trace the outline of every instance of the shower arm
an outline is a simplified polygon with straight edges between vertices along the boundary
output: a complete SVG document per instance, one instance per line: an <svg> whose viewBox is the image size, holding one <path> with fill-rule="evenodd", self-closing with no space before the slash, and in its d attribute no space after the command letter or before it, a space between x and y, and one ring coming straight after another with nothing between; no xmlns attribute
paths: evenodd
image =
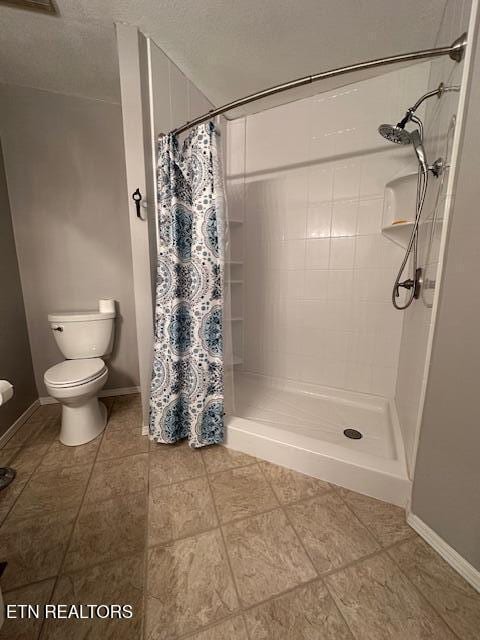
<svg viewBox="0 0 480 640"><path fill-rule="evenodd" d="M417 110L421 105L426 100L432 97L437 96L439 99L444 93L452 91L459 91L461 86L457 85L446 86L441 82L437 89L428 92L421 96L412 107L408 108L403 119L396 125L403 129L409 121L414 120L413 116Z"/></svg>
<svg viewBox="0 0 480 640"><path fill-rule="evenodd" d="M402 62L408 62L448 55L453 61L462 62L467 44L467 33L465 32L449 46L435 48L391 56L362 62L330 70L307 76L254 93L211 110L200 116L171 131L171 134L178 135L199 124L206 122L215 117L258 100L289 90L293 89L326 79L350 73Z"/></svg>

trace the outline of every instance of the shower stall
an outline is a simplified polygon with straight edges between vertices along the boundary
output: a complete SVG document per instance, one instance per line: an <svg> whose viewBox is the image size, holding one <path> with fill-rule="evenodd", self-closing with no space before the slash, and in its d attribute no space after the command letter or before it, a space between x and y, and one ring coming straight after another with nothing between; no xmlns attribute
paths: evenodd
<svg viewBox="0 0 480 640"><path fill-rule="evenodd" d="M405 403L410 413L420 412L419 389L409 389L409 364L424 369L427 365L427 353L412 363L403 361L402 349L409 349L409 322L418 323L418 307L422 308L418 340L428 343L429 322L451 189L449 178L459 92L435 91L441 82L449 86L460 84L463 64L447 59L417 63L227 122L226 164L230 249L229 283L232 308L228 318L233 348L233 384L229 386L228 446L400 505L407 501L415 452L416 425L403 417ZM410 104L429 92L438 96L419 105L414 114L426 124L422 139L407 146L389 144L377 134L380 122L396 122ZM409 243L423 274L418 298L407 312L392 307L392 288ZM431 170L427 189L419 162L425 152L429 162L441 160L438 174ZM415 226L417 190L424 200L422 215ZM407 290L398 298L401 309L412 296ZM417 235L409 242L414 227Z"/></svg>
<svg viewBox="0 0 480 640"><path fill-rule="evenodd" d="M461 14L444 13L433 55L405 54L399 64L384 65L385 59L306 77L216 109L153 41L126 25L117 25L129 194L140 192L145 201L132 203L130 216L144 428L147 434L152 340L151 325L159 234L155 169L158 134L172 131L182 136L194 125L216 116L223 143L227 202L228 256L224 314L226 446L405 507L409 498L426 384L450 207L454 193L455 166L464 108L469 55L458 56L460 45L445 47L468 28L469 2ZM409 244L417 257L406 261L403 278L413 280L412 267L422 269L411 305L400 311L392 305L392 292ZM416 139L414 118L400 120L409 106L411 114L424 124ZM412 290L401 287L397 307L405 307ZM383 122L400 123L409 136L392 127L378 135ZM428 174L428 185L419 183L419 160ZM391 144L392 136L411 144ZM423 204L419 218L418 193ZM437 91L442 86L460 90Z"/></svg>

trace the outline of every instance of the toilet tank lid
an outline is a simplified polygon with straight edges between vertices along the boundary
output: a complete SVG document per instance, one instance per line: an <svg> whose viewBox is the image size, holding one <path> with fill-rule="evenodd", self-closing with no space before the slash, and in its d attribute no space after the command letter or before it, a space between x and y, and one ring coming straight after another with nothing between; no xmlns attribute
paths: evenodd
<svg viewBox="0 0 480 640"><path fill-rule="evenodd" d="M102 313L97 310L93 310L89 311L59 312L55 312L48 315L48 321L51 322L62 322L60 323L72 322L105 320L115 318L115 312Z"/></svg>

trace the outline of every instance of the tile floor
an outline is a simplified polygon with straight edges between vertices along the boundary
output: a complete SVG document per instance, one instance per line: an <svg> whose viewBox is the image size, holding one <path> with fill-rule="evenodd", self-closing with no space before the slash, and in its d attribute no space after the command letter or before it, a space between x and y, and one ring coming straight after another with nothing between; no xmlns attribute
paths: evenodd
<svg viewBox="0 0 480 640"><path fill-rule="evenodd" d="M9 562L1 581L6 603L116 603L133 605L135 615L132 620L52 620L8 621L0 632L0 639L129 639L170 640L181 638L196 640L423 640L480 639L480 596L407 526L401 509L218 446L192 452L186 445L154 445L141 435L139 398L135 395L105 400L111 414L104 435L82 447L68 448L58 443L59 414L57 405L41 406L0 452L0 463L16 467L18 479L0 495L0 559Z"/></svg>

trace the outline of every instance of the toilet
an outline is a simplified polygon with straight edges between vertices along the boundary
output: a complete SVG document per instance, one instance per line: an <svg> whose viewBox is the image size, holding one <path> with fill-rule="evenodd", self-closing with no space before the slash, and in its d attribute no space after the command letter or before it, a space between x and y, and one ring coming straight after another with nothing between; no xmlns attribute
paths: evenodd
<svg viewBox="0 0 480 640"><path fill-rule="evenodd" d="M113 344L115 311L108 312L92 311L52 313L48 315L48 321L57 344L66 359L48 369L44 375L44 381L49 395L62 404L62 414L60 440L66 446L78 446L89 442L99 435L105 427L107 419L106 406L98 400L98 394L105 385L108 375L108 369L102 357L111 353Z"/></svg>

